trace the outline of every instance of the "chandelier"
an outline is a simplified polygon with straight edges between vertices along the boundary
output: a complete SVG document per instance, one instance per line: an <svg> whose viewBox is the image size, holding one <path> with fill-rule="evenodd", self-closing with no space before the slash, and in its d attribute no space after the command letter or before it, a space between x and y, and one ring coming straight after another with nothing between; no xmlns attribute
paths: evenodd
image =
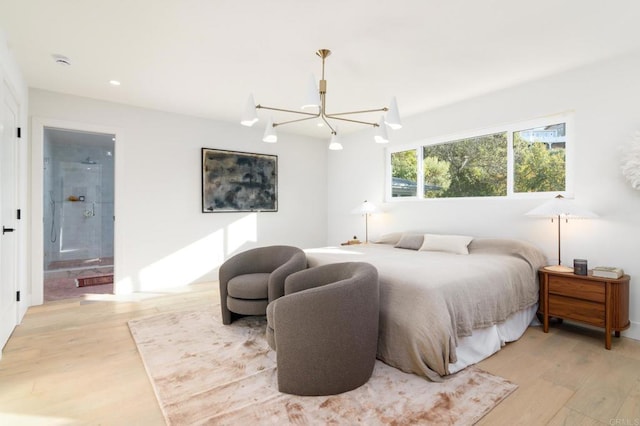
<svg viewBox="0 0 640 426"><path fill-rule="evenodd" d="M392 129L398 129L402 127L395 97L392 98L389 107L365 110L334 113L327 113L326 106L327 82L325 78L325 60L332 52L327 49L320 49L315 53L322 59L322 76L317 87L314 77L310 78L306 101L302 109L318 108L316 112L310 112L271 107L255 103L253 95L249 96L240 124L251 127L259 120L256 110L261 109L301 115L304 117L278 122L274 122L272 118L268 121L263 138L264 142L273 143L277 142L276 127L287 124L309 120L320 119L329 127L332 136L328 148L332 150L339 150L343 149L338 136L338 127L334 121L340 121L365 125L374 127L374 140L378 143L388 143L386 125ZM377 122L370 122L346 117L355 114L375 113L376 112L386 112Z"/></svg>

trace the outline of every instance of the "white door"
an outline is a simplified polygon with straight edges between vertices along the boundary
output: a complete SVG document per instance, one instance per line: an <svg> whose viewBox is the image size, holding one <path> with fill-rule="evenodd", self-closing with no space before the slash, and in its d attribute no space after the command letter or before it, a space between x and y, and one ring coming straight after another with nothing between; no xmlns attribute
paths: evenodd
<svg viewBox="0 0 640 426"><path fill-rule="evenodd" d="M18 118L18 104L4 81L0 94L2 99L0 142L0 223L2 230L0 237L0 350L6 343L17 323L18 305L16 294L18 289L17 278L18 243L17 228L17 179L18 169L17 164L18 140L17 136Z"/></svg>

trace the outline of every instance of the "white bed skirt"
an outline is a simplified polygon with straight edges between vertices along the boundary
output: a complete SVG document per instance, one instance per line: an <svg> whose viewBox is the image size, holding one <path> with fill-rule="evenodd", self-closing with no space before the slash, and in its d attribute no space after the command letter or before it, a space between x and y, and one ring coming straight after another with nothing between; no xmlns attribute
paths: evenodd
<svg viewBox="0 0 640 426"><path fill-rule="evenodd" d="M450 363L448 367L449 374L455 373L490 356L500 350L507 342L511 342L517 340L523 335L527 328L533 322L538 323L535 315L539 305L535 305L510 315L504 323L481 329L476 329L471 336L460 338L456 349L457 359L457 363Z"/></svg>

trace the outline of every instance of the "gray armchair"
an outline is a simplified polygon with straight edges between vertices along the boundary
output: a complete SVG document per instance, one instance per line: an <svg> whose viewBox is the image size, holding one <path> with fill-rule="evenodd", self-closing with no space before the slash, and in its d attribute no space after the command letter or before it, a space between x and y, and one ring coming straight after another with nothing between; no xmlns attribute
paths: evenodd
<svg viewBox="0 0 640 426"><path fill-rule="evenodd" d="M268 246L248 250L240 253L225 261L219 270L219 278L222 318L223 324L227 325L240 316L251 315L265 315L268 303L284 295L284 283L287 276L295 272L305 269L307 265L305 253L300 248L289 246Z"/></svg>
<svg viewBox="0 0 640 426"><path fill-rule="evenodd" d="M269 304L267 310L267 339L269 344L277 353L277 365L278 387L281 392L299 395L328 395L342 393L356 388L367 382L373 371L377 349L379 312L379 294L378 273L374 266L361 262L349 262L324 265L304 270L291 275L285 280L285 295Z"/></svg>

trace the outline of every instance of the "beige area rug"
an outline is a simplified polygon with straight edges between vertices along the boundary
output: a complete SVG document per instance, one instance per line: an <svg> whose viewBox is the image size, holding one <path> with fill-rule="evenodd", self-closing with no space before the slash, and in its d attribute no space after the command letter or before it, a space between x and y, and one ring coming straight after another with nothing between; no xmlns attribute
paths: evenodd
<svg viewBox="0 0 640 426"><path fill-rule="evenodd" d="M449 424L470 425L476 422L518 387L514 384L474 367L470 367L440 383L434 383L415 375L404 373L377 360L371 379L358 389L338 395L322 397L300 397L281 393L277 391L276 353L269 348L264 337L266 323L263 317L246 317L226 327L222 325L217 305L207 310L163 314L128 322L168 425L257 425L265 424L324 425L328 424L349 425L384 425Z"/></svg>

